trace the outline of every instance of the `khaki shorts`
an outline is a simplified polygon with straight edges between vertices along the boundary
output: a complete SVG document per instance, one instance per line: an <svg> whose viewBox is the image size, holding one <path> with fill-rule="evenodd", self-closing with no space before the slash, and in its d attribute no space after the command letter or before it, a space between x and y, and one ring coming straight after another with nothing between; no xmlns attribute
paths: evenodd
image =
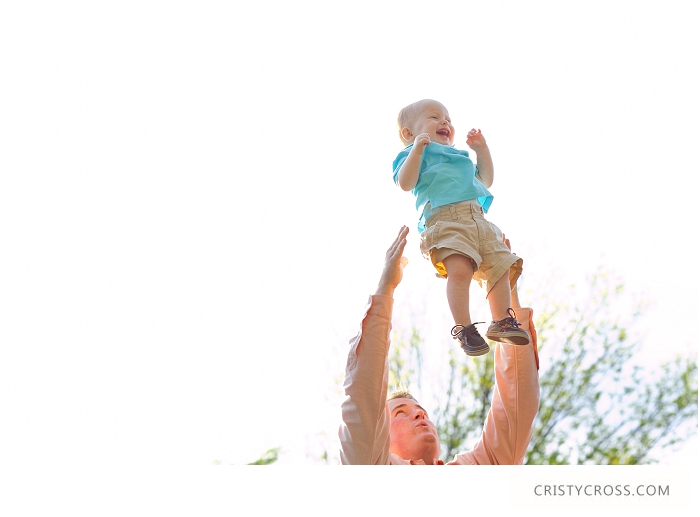
<svg viewBox="0 0 700 517"><path fill-rule="evenodd" d="M430 259L440 277L447 278L447 272L442 261L448 256L458 253L470 258L475 271L473 278L482 288L485 281L488 293L505 272L510 270L509 276L511 288L514 286L522 271L522 259L513 254L504 243L501 230L484 218L483 209L475 199L439 207L432 211L432 215L426 220L426 229L421 235L421 251L426 258Z"/></svg>

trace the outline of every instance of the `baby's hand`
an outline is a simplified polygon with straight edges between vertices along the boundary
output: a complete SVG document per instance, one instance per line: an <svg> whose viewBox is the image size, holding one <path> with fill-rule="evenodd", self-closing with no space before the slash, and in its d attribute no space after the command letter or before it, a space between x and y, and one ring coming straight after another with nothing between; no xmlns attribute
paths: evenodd
<svg viewBox="0 0 700 517"><path fill-rule="evenodd" d="M424 133L419 135L415 138L413 147L419 154L423 154L424 149L432 142L428 133Z"/></svg>
<svg viewBox="0 0 700 517"><path fill-rule="evenodd" d="M481 130L471 129L468 134L466 142L469 147L475 151L478 151L486 147L485 139L482 134Z"/></svg>

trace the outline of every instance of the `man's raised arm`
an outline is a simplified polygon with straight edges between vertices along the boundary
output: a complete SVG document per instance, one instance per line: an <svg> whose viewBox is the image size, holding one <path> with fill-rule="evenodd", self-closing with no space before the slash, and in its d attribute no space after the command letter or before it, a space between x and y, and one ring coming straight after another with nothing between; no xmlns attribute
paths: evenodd
<svg viewBox="0 0 700 517"><path fill-rule="evenodd" d="M404 226L386 253L384 268L375 294L371 296L358 335L351 340L345 375L344 386L346 397L341 407L343 423L339 431L341 446L341 463L346 464L388 464L390 460L389 416L386 410L386 402L388 386L388 359L394 291L402 279L403 269L408 260L402 256L409 228Z"/></svg>
<svg viewBox="0 0 700 517"><path fill-rule="evenodd" d="M511 306L515 311L517 320L530 335L531 340L530 344L521 346L497 343L494 352L495 383L491 404L481 436L472 450L456 455L454 460L447 464L494 464L517 465L522 464L531 439L534 420L539 407L539 385L538 374L539 362L537 352L537 338L532 318L533 309L520 307L516 286L511 293Z"/></svg>

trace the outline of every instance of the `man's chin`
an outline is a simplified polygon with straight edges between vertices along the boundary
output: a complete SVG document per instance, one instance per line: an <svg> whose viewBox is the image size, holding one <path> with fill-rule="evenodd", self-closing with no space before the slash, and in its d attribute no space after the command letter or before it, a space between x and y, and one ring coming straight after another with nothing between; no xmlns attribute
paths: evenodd
<svg viewBox="0 0 700 517"><path fill-rule="evenodd" d="M423 457L430 456L435 458L439 458L440 449L440 445L438 440L434 436L430 436L420 442L419 448L421 453L419 457Z"/></svg>
<svg viewBox="0 0 700 517"><path fill-rule="evenodd" d="M437 435L433 432L429 430L425 431L420 437L422 442L435 443L439 443L439 439Z"/></svg>

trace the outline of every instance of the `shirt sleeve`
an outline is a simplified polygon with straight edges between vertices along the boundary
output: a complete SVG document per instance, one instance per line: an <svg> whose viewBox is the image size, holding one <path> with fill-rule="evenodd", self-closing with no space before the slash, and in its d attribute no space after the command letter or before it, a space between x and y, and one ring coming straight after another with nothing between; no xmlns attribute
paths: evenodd
<svg viewBox="0 0 700 517"><path fill-rule="evenodd" d="M449 464L521 465L531 439L534 420L539 407L539 390L537 344L536 334L532 320L533 311L529 308L515 309L517 319L531 336L531 344L526 346L497 344L494 353L495 386L491 404L481 436L472 450L458 454Z"/></svg>
<svg viewBox="0 0 700 517"><path fill-rule="evenodd" d="M339 434L341 447L340 454L342 464L349 465L385 464L391 463L390 452L389 417L386 402L388 386L388 354L390 342L391 320L394 299L389 296L375 295L370 298L358 335L351 340L345 375L344 388L346 396L341 406L342 418Z"/></svg>
<svg viewBox="0 0 700 517"><path fill-rule="evenodd" d="M413 144L411 144L399 153L395 159L393 163L393 179L395 184L398 184L398 174L401 167L407 158L411 148Z"/></svg>

